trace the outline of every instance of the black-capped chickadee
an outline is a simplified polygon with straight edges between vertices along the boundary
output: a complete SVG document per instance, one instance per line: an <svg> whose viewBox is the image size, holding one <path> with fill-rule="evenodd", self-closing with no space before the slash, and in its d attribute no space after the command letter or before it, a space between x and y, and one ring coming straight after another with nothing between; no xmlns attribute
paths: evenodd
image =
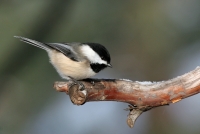
<svg viewBox="0 0 200 134"><path fill-rule="evenodd" d="M13 36L17 38L18 38L22 41L28 43L32 45L40 48L46 50L49 56L51 64L53 65L62 78L75 80L75 83L77 79L78 80L89 78L93 76L97 73L103 69L107 67L112 67L110 63L111 60L110 55L106 48L102 45L97 43L44 43L40 42L30 39L18 36Z"/></svg>

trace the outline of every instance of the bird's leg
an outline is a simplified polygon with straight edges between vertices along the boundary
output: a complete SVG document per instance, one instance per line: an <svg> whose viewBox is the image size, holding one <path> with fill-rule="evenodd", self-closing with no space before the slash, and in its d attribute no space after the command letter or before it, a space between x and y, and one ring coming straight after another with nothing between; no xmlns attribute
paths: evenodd
<svg viewBox="0 0 200 134"><path fill-rule="evenodd" d="M83 84L79 81L75 79L74 78L69 76L69 78L75 83L73 84L77 84L78 85L78 89L81 91L83 91L85 88ZM73 86L73 85L72 84L72 86Z"/></svg>

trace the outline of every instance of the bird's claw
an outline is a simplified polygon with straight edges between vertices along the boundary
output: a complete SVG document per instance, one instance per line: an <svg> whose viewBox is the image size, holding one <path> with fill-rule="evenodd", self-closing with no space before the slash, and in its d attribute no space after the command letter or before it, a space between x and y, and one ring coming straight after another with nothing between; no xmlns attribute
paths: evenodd
<svg viewBox="0 0 200 134"><path fill-rule="evenodd" d="M95 82L93 81L91 81L92 86L95 86Z"/></svg>
<svg viewBox="0 0 200 134"><path fill-rule="evenodd" d="M78 89L81 91L82 91L86 88L85 87L81 82L77 82L79 83L75 83L78 85Z"/></svg>
<svg viewBox="0 0 200 134"><path fill-rule="evenodd" d="M68 77L73 81L73 84L70 86L77 85L78 85L78 89L81 91L82 91L86 88L85 87L82 82L81 82L77 80L72 77Z"/></svg>

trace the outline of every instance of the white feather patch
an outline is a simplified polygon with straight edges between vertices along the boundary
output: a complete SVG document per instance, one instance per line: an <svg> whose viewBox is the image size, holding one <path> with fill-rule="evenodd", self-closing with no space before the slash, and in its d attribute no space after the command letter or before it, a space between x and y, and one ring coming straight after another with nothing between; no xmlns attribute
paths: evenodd
<svg viewBox="0 0 200 134"><path fill-rule="evenodd" d="M91 48L87 45L83 45L82 47L81 45L81 50L82 52L91 62L92 63L107 64L107 62L101 59L99 55Z"/></svg>

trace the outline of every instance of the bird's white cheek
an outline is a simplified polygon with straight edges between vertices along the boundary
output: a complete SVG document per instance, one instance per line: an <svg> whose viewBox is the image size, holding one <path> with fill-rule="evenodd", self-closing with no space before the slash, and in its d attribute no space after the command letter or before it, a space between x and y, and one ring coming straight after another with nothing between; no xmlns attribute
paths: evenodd
<svg viewBox="0 0 200 134"><path fill-rule="evenodd" d="M78 80L88 78L94 76L96 74L90 67L89 63L85 62L87 61L79 62L73 61L67 57L63 54L57 51L51 51L53 52L49 52L50 61L60 75L62 77L66 79L70 79L69 78L68 76L72 77Z"/></svg>
<svg viewBox="0 0 200 134"><path fill-rule="evenodd" d="M107 62L101 59L99 55L95 52L94 53L94 49L93 51L89 46L85 45L83 45L82 47L81 45L81 50L83 54L84 55L89 59L91 63L108 64L107 63Z"/></svg>

